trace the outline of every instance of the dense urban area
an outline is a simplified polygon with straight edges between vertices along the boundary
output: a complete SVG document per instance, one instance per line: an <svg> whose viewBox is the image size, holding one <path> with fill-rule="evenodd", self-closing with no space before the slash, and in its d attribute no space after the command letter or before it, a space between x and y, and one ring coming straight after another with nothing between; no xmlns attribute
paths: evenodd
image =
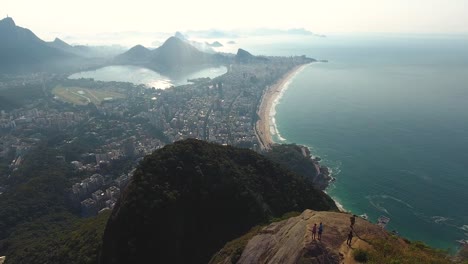
<svg viewBox="0 0 468 264"><path fill-rule="evenodd" d="M0 119L0 176L0 194L7 190L10 183L15 181L15 175L20 173L25 159L30 151L45 144L56 150L54 160L63 163L73 176L69 178L69 203L80 210L82 216L91 216L113 207L121 190L128 182L136 165L145 156L169 143L188 138L195 138L223 144L227 144L260 151L258 139L253 126L258 119L257 110L264 91L295 66L310 62L306 57L268 57L268 59L250 63L237 63L229 65L227 73L214 79L204 78L193 80L191 84L165 89L127 83L95 81L91 79L69 79L64 75L39 74L19 76L3 76L0 83L1 114Z"/></svg>

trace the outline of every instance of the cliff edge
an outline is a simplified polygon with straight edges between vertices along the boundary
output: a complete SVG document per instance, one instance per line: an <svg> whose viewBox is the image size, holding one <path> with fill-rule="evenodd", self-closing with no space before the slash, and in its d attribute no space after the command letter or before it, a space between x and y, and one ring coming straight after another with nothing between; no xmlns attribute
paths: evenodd
<svg viewBox="0 0 468 264"><path fill-rule="evenodd" d="M354 235L350 246L347 245L347 237L350 231L350 214L335 212L305 210L301 215L281 221L272 223L266 226L254 228L244 236L228 243L211 259L210 264L221 264L235 263L239 264L256 263L281 263L285 264L300 263L316 263L327 264L344 263L349 264L366 262L373 263L450 263L450 259L444 254L428 247L421 243L412 242L393 235L380 227L358 217L352 230ZM317 227L321 221L325 225L321 240L313 239L311 230L315 223Z"/></svg>

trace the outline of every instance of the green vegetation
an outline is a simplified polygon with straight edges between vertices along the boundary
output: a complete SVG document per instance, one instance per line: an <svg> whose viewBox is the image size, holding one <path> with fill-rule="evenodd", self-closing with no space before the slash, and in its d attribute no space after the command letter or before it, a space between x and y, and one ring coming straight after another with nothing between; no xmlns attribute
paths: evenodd
<svg viewBox="0 0 468 264"><path fill-rule="evenodd" d="M368 261L369 256L368 251L361 249L357 249L353 251L353 256L356 261L364 263Z"/></svg>
<svg viewBox="0 0 468 264"><path fill-rule="evenodd" d="M81 219L69 214L55 214L40 218L33 222L21 225L16 230L12 236L5 244L7 259L6 264L11 263L58 263L81 264L90 264L97 263L99 251L102 243L102 237L110 212L104 212L93 218Z"/></svg>
<svg viewBox="0 0 468 264"><path fill-rule="evenodd" d="M67 190L76 176L68 164L57 158L62 152L54 147L53 141L59 140L51 135L47 141L29 152L26 156L23 165L5 182L11 187L0 198L0 255L7 255L6 264L11 263L97 263L97 256L101 246L103 232L110 212L101 213L97 218L82 219L75 214L75 210L69 202Z"/></svg>
<svg viewBox="0 0 468 264"><path fill-rule="evenodd" d="M16 86L5 89L0 89L0 110L11 110L16 108L21 107L29 103L38 98L41 98L45 95L42 89L39 85L35 85L27 84L28 85Z"/></svg>
<svg viewBox="0 0 468 264"><path fill-rule="evenodd" d="M271 160L280 164L284 167L300 175L306 176L312 179L317 176L317 173L314 165L310 157L305 157L300 146L293 144L282 144L273 146L271 150L266 153L266 157L270 158Z"/></svg>
<svg viewBox="0 0 468 264"><path fill-rule="evenodd" d="M26 155L24 163L22 167L10 177L7 183L11 186L9 190L3 194L0 200L0 240L6 238L17 224L19 224L30 221L45 215L70 210L66 202L67 200L66 188L70 186L67 178L71 176L69 166L63 162L56 159L57 151L43 145Z"/></svg>
<svg viewBox="0 0 468 264"><path fill-rule="evenodd" d="M394 236L390 236L387 238L382 238L371 240L370 243L374 249L368 251L368 263L383 263L402 264L425 263L440 264L453 263L447 252L442 250L434 249L421 242L414 242L404 241Z"/></svg>
<svg viewBox="0 0 468 264"><path fill-rule="evenodd" d="M284 169L260 155L250 150L218 145L196 140L185 140L167 146L146 157L135 173L133 180L123 194L120 204L115 208L105 231L103 244L102 263L140 263L147 259L152 259L158 263L206 263L217 250L223 246L225 242L240 236L256 225L262 224L291 211L302 211L307 208L318 210L337 210L333 201L324 193L313 188L309 181Z"/></svg>
<svg viewBox="0 0 468 264"><path fill-rule="evenodd" d="M108 91L104 90L97 90L79 87L66 87L59 85L52 90L52 93L62 100L73 104L80 105L86 105L92 103L98 105L107 98L118 99L125 98L125 95L115 92Z"/></svg>

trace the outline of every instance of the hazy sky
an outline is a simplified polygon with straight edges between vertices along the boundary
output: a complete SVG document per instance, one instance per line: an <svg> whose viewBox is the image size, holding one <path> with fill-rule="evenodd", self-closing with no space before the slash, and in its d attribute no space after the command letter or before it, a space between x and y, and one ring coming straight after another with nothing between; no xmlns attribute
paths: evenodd
<svg viewBox="0 0 468 264"><path fill-rule="evenodd" d="M300 0L233 0L229 1L217 0L154 0L150 1L138 0L77 0L73 1L63 0L1 0L0 15L13 17L18 25L29 28L41 36L48 36L59 33L63 34L129 31L155 31L172 32L178 30L219 28L220 29L255 28L263 27L276 28L284 28L303 27L314 32L326 34L338 32L395 32L436 33L468 33L468 0Z"/></svg>

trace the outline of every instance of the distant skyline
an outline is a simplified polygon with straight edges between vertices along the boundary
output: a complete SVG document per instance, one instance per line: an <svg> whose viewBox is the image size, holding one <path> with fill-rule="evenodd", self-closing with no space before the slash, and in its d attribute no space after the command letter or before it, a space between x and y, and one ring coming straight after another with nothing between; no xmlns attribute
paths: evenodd
<svg viewBox="0 0 468 264"><path fill-rule="evenodd" d="M90 0L73 1L55 0L32 1L20 0L3 0L0 9L1 17L11 16L18 25L32 30L41 37L49 40L56 36L87 34L96 34L104 32L143 31L144 32L168 32L209 29L221 29L225 30L257 28L304 28L318 34L347 33L440 33L447 34L468 33L468 0L363 0L355 1L333 0L310 0L306 1L298 0L280 1L282 2L259 0L254 1L238 0L230 2L209 0L190 1L172 0L160 5L155 1L134 0L130 1Z"/></svg>

